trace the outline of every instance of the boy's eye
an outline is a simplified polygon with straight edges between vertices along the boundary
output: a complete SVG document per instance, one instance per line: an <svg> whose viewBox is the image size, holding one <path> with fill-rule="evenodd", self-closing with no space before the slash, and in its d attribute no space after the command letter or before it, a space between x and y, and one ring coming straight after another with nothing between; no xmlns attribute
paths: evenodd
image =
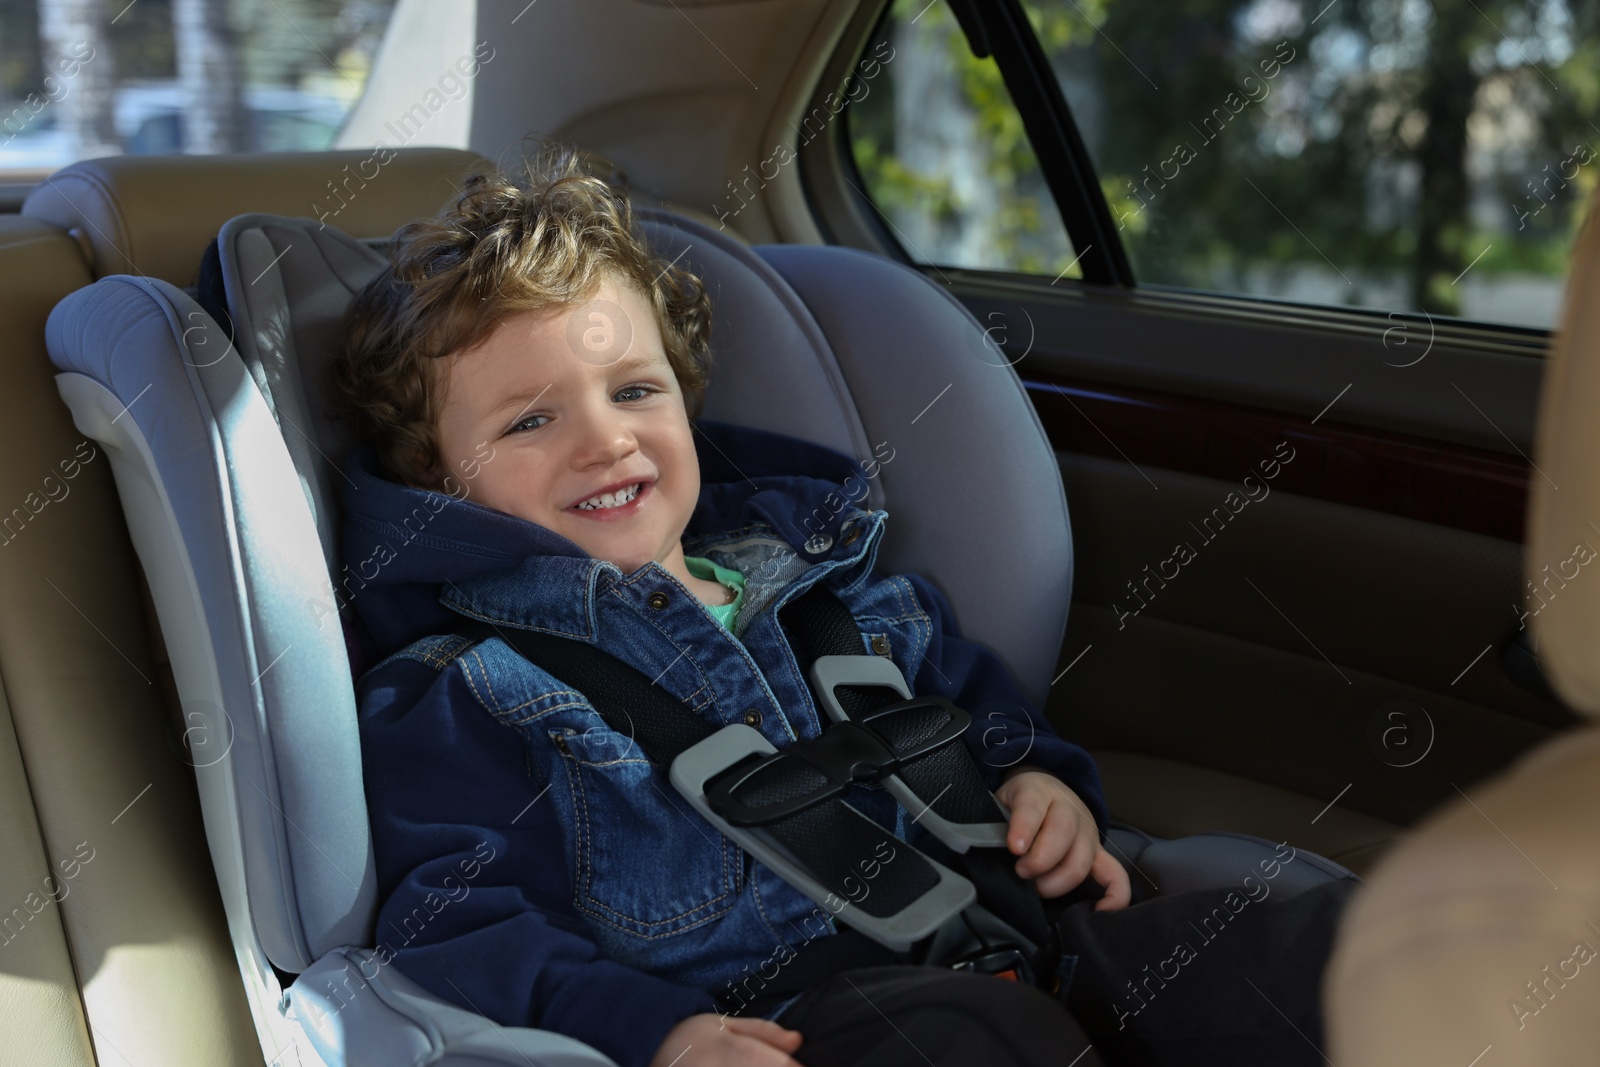
<svg viewBox="0 0 1600 1067"><path fill-rule="evenodd" d="M650 385L639 384L627 386L619 390L613 397L621 397L625 394L636 393L641 395L628 399L623 402L637 402L654 393L660 392L660 388ZM543 424L529 425L536 420L548 420L548 416L540 415L531 415L510 427L508 433L520 433L535 429L541 428Z"/></svg>

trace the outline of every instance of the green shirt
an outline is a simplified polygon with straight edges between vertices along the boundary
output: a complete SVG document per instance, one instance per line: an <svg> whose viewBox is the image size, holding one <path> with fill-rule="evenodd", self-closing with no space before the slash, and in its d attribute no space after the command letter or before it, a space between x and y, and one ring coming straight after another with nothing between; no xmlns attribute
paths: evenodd
<svg viewBox="0 0 1600 1067"><path fill-rule="evenodd" d="M685 555L685 563L691 575L701 579L713 579L736 592L735 600L725 605L704 605L717 621L732 633L732 622L741 606L745 587L745 577L737 571L717 565L707 558Z"/></svg>

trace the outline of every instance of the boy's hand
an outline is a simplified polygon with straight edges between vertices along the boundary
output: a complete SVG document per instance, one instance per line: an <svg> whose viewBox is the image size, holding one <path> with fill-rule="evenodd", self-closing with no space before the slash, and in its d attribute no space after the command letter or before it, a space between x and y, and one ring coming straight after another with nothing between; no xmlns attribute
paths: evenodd
<svg viewBox="0 0 1600 1067"><path fill-rule="evenodd" d="M1061 781L1044 771L1020 768L1012 772L994 795L1012 811L1006 839L1011 852L1022 857L1015 866L1019 877L1034 878L1041 897L1057 897L1074 889L1090 876L1106 890L1093 910L1116 910L1127 906L1132 896L1127 870L1099 844L1097 826L1081 799Z"/></svg>
<svg viewBox="0 0 1600 1067"><path fill-rule="evenodd" d="M683 1020L668 1033L650 1063L650 1067L801 1067L790 1055L801 1045L802 1036L798 1031L787 1029L771 1021L705 1013L691 1016Z"/></svg>

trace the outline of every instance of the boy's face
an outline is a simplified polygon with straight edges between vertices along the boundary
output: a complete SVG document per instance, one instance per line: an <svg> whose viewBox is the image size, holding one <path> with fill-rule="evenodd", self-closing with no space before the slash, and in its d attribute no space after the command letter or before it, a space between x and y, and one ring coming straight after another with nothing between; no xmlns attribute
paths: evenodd
<svg viewBox="0 0 1600 1067"><path fill-rule="evenodd" d="M699 465L682 392L664 352L652 309L643 296L611 275L591 300L570 310L520 313L504 319L480 347L446 358L447 396L438 418L437 437L445 470L467 488L465 498L541 525L570 539L593 557L613 562L627 574L655 560L680 577L687 575L680 540L700 495ZM581 509L576 506L620 483L625 487L605 503L621 506Z"/></svg>

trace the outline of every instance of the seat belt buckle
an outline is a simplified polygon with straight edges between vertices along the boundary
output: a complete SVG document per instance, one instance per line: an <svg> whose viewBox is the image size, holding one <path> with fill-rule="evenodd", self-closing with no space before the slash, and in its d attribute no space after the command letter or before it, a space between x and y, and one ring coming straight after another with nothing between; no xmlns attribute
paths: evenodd
<svg viewBox="0 0 1600 1067"><path fill-rule="evenodd" d="M855 721L883 737L904 739L904 748L893 745L897 762L909 761L948 744L960 744L972 721L969 713L945 698L934 695L914 697L899 667L886 657L865 655L822 655L813 660L808 675L825 713L836 725ZM1008 821L958 822L946 819L934 809L943 793L921 796L896 772L883 777L885 788L908 811L918 812L918 822L954 853L966 853L970 847L1004 847ZM836 689L842 686L882 686L903 698L853 720L841 705ZM948 717L945 723L937 722L941 715Z"/></svg>
<svg viewBox="0 0 1600 1067"><path fill-rule="evenodd" d="M875 842L893 848L892 874L868 886L848 868L813 871L786 840L784 813L799 814L823 801L838 799L842 785L813 767L810 781L790 773L807 769L807 762L798 758L773 759L782 754L756 730L743 724L729 724L677 755L669 769L669 781L707 822L831 915L893 951L904 953L976 905L976 888L968 879L946 868L841 801L828 829L839 841L854 840L868 853L876 855ZM775 776L766 792L788 793L776 799L741 797L741 785L762 769Z"/></svg>
<svg viewBox="0 0 1600 1067"><path fill-rule="evenodd" d="M1028 985L1034 985L1033 970L1026 956L1020 949L1012 946L981 951L950 964L950 969L999 978Z"/></svg>

